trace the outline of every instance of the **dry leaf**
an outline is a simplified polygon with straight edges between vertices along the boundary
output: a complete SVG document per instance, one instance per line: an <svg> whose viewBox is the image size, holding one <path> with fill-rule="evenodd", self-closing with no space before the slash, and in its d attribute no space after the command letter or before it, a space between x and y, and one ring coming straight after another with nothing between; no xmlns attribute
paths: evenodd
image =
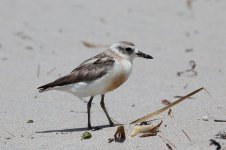
<svg viewBox="0 0 226 150"><path fill-rule="evenodd" d="M145 121L146 120L163 112L167 110L181 102L188 98L204 89L203 87L201 88L200 88L194 91L179 99L171 103L171 104L164 107L156 111L144 116L144 117L137 119L129 124L132 124Z"/></svg>
<svg viewBox="0 0 226 150"><path fill-rule="evenodd" d="M144 133L144 134L140 136L142 137L150 136L152 135L156 135L157 132L162 123L162 120L159 124L153 125L152 124L148 125L138 125L134 127L132 133L131 132L130 137L133 137L140 133Z"/></svg>
<svg viewBox="0 0 226 150"><path fill-rule="evenodd" d="M119 126L116 131L114 135L115 141L116 142L124 142L124 141L126 138L125 133L124 126Z"/></svg>

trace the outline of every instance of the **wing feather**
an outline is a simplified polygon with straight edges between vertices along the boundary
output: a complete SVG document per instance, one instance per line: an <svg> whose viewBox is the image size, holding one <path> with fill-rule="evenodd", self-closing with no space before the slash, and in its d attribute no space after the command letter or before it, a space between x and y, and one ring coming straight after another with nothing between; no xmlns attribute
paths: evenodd
<svg viewBox="0 0 226 150"><path fill-rule="evenodd" d="M86 81L90 81L90 82L96 79L100 78L106 74L113 66L115 62L112 57L107 56L103 56L103 54L100 54L96 56L85 61L81 64L69 74L58 79L52 82L42 86L38 87L39 91L42 92L50 88L56 87L57 86L61 86L69 84L81 82Z"/></svg>

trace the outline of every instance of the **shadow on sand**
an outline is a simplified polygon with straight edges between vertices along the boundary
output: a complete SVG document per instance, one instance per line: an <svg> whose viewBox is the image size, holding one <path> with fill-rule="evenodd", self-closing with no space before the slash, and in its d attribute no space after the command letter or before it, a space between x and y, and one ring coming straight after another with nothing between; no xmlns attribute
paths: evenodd
<svg viewBox="0 0 226 150"><path fill-rule="evenodd" d="M78 128L66 129L61 129L57 130L59 129L53 130L39 131L35 132L38 133L48 133L63 132L77 132L90 130L86 127L82 128ZM98 130L111 127L110 125L103 125L99 126L95 126L93 127L94 131L97 130Z"/></svg>

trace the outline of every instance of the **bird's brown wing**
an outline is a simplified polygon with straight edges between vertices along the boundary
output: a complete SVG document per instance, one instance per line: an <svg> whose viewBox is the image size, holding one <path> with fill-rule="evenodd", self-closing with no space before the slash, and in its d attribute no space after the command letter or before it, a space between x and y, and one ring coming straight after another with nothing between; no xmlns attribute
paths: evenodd
<svg viewBox="0 0 226 150"><path fill-rule="evenodd" d="M96 79L100 78L106 74L113 66L115 62L112 57L107 57L107 56L100 58L102 57L97 57L98 55L97 56L87 60L80 65L69 74L58 79L52 82L42 86L38 87L39 91L42 92L49 88L60 86L86 81L92 81Z"/></svg>

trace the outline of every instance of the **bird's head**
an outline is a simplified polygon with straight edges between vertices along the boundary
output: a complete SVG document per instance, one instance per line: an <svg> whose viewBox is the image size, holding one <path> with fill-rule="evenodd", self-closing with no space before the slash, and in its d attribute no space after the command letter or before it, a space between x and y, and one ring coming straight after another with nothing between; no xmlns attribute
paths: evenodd
<svg viewBox="0 0 226 150"><path fill-rule="evenodd" d="M131 60L132 60L136 57L140 57L148 59L153 59L153 57L140 51L136 48L135 49L135 44L132 43L127 41L121 41L113 44L111 44L113 45L109 48L119 54L121 56L125 58L127 58Z"/></svg>

